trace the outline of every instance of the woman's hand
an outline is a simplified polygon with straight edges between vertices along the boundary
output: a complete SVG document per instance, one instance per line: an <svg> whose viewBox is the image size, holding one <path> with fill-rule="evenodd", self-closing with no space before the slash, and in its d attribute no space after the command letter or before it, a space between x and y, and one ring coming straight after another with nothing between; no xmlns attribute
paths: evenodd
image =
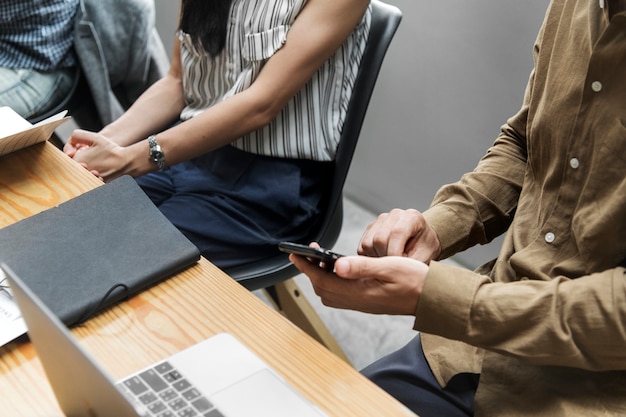
<svg viewBox="0 0 626 417"><path fill-rule="evenodd" d="M124 174L128 162L125 155L125 148L118 145L99 133L92 132L78 129L73 132L64 148L64 152L75 160L95 175L107 182Z"/></svg>

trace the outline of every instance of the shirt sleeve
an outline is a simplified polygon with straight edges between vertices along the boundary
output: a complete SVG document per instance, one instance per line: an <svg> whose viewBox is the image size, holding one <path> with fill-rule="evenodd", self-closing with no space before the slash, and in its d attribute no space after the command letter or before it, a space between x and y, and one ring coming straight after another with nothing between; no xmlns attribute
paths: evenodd
<svg viewBox="0 0 626 417"><path fill-rule="evenodd" d="M466 174L456 183L443 186L436 194L430 208L423 213L427 222L437 233L442 247L441 260L477 244L486 244L506 231L511 222L516 209L527 165L527 152L526 129L530 96L534 75L533 71L526 89L524 102L519 112L508 120L501 128L500 134L472 172Z"/></svg>
<svg viewBox="0 0 626 417"><path fill-rule="evenodd" d="M524 280L508 283L492 282L489 277L458 267L433 261L426 279L423 293L418 305L414 329L419 331L434 334L507 355L517 357L535 365L551 365L572 367L595 371L622 370L626 359L626 269L619 267L574 279L559 277L549 281Z"/></svg>
<svg viewBox="0 0 626 417"><path fill-rule="evenodd" d="M443 259L477 244L485 244L506 231L512 220L517 204L526 166L526 140L511 123L517 123L522 132L524 123L519 120L525 118L526 109L524 107L518 115L502 127L502 133L471 173L466 174L456 183L443 186L437 193L429 209L423 213L427 221L437 233L442 247L441 259Z"/></svg>

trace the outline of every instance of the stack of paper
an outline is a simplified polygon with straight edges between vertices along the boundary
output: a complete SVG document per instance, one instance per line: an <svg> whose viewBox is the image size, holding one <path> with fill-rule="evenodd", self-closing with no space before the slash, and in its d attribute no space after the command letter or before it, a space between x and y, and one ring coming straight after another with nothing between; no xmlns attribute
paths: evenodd
<svg viewBox="0 0 626 417"><path fill-rule="evenodd" d="M66 117L67 111L64 111L33 125L24 119L11 108L5 106L0 108L0 156L13 152L38 143L43 142L49 139L56 128L71 117Z"/></svg>

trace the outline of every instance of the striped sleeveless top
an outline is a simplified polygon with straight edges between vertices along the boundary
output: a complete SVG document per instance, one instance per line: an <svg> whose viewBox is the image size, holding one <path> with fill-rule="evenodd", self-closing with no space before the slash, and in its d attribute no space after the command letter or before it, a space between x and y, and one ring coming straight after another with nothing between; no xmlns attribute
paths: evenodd
<svg viewBox="0 0 626 417"><path fill-rule="evenodd" d="M182 120L190 119L217 103L246 89L253 83L266 61L282 47L292 24L307 0L233 0L228 24L225 49L213 59L206 52L196 49L188 35L179 31L178 35L181 42L182 75L186 106L180 115ZM333 160L341 132L347 108L370 27L370 10L368 9L358 26L332 57L314 74L312 78L288 103L271 123L232 142L233 146L245 151L266 156L327 161Z"/></svg>

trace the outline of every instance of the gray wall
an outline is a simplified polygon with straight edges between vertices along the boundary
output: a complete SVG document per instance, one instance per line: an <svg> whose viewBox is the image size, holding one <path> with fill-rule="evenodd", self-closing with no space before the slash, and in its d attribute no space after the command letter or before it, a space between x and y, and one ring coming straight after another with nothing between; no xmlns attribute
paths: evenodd
<svg viewBox="0 0 626 417"><path fill-rule="evenodd" d="M156 14L156 22L157 28L165 46L170 56L177 24L178 14L180 1L172 0L155 0Z"/></svg>
<svg viewBox="0 0 626 417"><path fill-rule="evenodd" d="M441 185L457 180L464 172L471 170L497 135L501 124L519 109L532 63L532 46L549 0L449 0L445 2L410 0L386 0L403 10L403 20L388 53L373 96L345 190L346 195L375 213L388 211L396 207L426 209L433 195ZM157 24L167 49L171 48L179 2L171 0L155 0L157 11ZM475 266L497 254L498 241L484 247L474 248L455 258L469 266Z"/></svg>
<svg viewBox="0 0 626 417"><path fill-rule="evenodd" d="M426 209L440 185L456 181L463 173L471 170L496 137L502 124L519 109L532 64L532 47L549 0L450 0L443 2L404 0L387 0L402 10L403 20L389 50L371 102L345 190L347 195L375 213L388 211L396 207ZM473 248L455 258L462 263L474 267L497 255L500 239L484 247Z"/></svg>

